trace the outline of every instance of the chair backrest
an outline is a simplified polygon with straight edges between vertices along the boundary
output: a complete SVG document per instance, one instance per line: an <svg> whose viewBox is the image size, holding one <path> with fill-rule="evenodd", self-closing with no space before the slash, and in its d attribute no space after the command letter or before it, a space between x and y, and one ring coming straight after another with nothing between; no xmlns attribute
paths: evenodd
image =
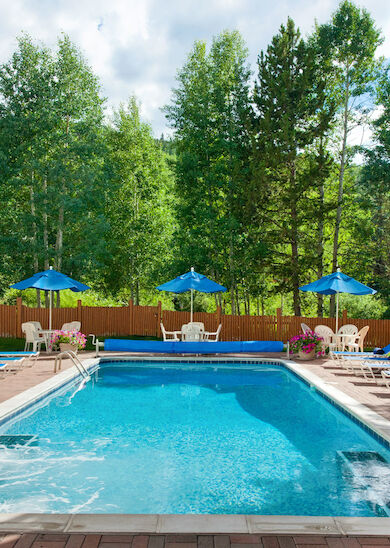
<svg viewBox="0 0 390 548"><path fill-rule="evenodd" d="M369 330L369 326L364 326L357 334L357 341L361 347L362 345L363 347L363 342Z"/></svg>
<svg viewBox="0 0 390 548"><path fill-rule="evenodd" d="M303 333L310 332L313 330L306 324L302 322L301 324L301 328L303 332Z"/></svg>
<svg viewBox="0 0 390 548"><path fill-rule="evenodd" d="M81 327L81 322L77 321L71 321L73 322L64 323L61 328L61 331L80 331Z"/></svg>
<svg viewBox="0 0 390 548"><path fill-rule="evenodd" d="M33 342L38 339L41 340L39 337L38 333L35 326L33 322L24 322L26 323L22 323L21 327L22 331L25 335L25 338L26 342Z"/></svg>
<svg viewBox="0 0 390 548"><path fill-rule="evenodd" d="M195 325L188 324L184 324L181 329L182 336L182 340L191 340L193 341L200 340L201 336L202 329L199 326Z"/></svg>
<svg viewBox="0 0 390 548"><path fill-rule="evenodd" d="M358 333L358 327L352 324L346 324L342 326L341 326L338 331L337 334L339 334L354 335Z"/></svg>
<svg viewBox="0 0 390 548"><path fill-rule="evenodd" d="M187 324L185 325L192 326L197 326L202 330L204 331L205 330L204 323L202 322L190 322Z"/></svg>
<svg viewBox="0 0 390 548"><path fill-rule="evenodd" d="M331 337L335 335L333 331L329 326L323 325L317 325L314 330L315 333L321 337L322 337L325 343L329 343L331 341Z"/></svg>
<svg viewBox="0 0 390 548"><path fill-rule="evenodd" d="M34 321L30 321L32 322L27 322L33 324L35 327L37 331L42 331L42 327L40 323L41 322Z"/></svg>

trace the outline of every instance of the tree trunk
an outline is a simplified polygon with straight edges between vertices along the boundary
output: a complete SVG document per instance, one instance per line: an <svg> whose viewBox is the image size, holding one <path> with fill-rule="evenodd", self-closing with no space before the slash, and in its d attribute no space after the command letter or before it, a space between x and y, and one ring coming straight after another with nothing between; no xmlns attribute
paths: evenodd
<svg viewBox="0 0 390 548"><path fill-rule="evenodd" d="M317 273L318 279L323 278L323 268L324 246L324 200L325 194L324 183L321 177L319 189L319 196L318 219L318 252ZM323 295L318 293L317 296L317 317L323 317ZM320 147L320 161L324 160L323 159L323 144L321 138Z"/></svg>
<svg viewBox="0 0 390 548"><path fill-rule="evenodd" d="M238 288L236 285L236 290L235 294L236 298L236 311L237 315L240 315L241 313L240 308L239 293Z"/></svg>
<svg viewBox="0 0 390 548"><path fill-rule="evenodd" d="M260 305L259 298L257 295L256 300L256 306L257 316L260 316Z"/></svg>
<svg viewBox="0 0 390 548"><path fill-rule="evenodd" d="M60 271L62 267L62 262L63 240L63 235L64 213L64 207L65 206L61 205L59 210L58 219L58 223L56 241L56 268Z"/></svg>
<svg viewBox="0 0 390 548"><path fill-rule="evenodd" d="M32 172L32 184L30 190L31 213L33 220L32 229L33 227L33 261L34 271L36 274L39 270L39 262L37 249L38 247L38 242L37 225L35 219L36 212L35 208L34 191L33 187L34 181L34 172ZM41 308L41 299L40 290L36 289L37 308Z"/></svg>
<svg viewBox="0 0 390 548"><path fill-rule="evenodd" d="M229 263L230 268L231 284L231 312L233 316L236 312L235 299L235 288L234 267L233 242L233 237L231 233L230 238ZM237 301L237 305L238 307L238 303Z"/></svg>
<svg viewBox="0 0 390 548"><path fill-rule="evenodd" d="M293 304L294 312L295 316L301 316L300 296L299 287L299 265L298 242L298 238L297 215L296 204L294 200L291 207L291 220L292 224L291 237L291 254L292 276L293 298Z"/></svg>
<svg viewBox="0 0 390 548"><path fill-rule="evenodd" d="M48 180L44 179L43 184L44 197L43 204L43 216L42 214L43 221L43 236L44 258L44 266L45 270L49 270L49 261L48 238L48 227L47 204L47 181ZM45 298L46 306L47 308L47 296L45 293Z"/></svg>
<svg viewBox="0 0 390 548"><path fill-rule="evenodd" d="M349 92L349 67L347 67L346 84L344 107L343 126L343 135L340 159L340 165L339 180L337 204L336 218L333 245L332 268L332 272L336 272L338 265L339 236L342 213L343 191L343 186L346 164L346 154L348 129L348 114ZM332 294L330 301L330 314L333 318L335 315L335 296Z"/></svg>
<svg viewBox="0 0 390 548"><path fill-rule="evenodd" d="M30 189L30 195L31 213L33 221L32 223L33 241L33 263L35 274L39 269L39 264L37 251L38 247L37 234L36 214L35 206L34 193L33 185L34 183L34 171L32 174L32 183Z"/></svg>
<svg viewBox="0 0 390 548"><path fill-rule="evenodd" d="M56 308L60 308L60 292L58 289L56 292Z"/></svg>

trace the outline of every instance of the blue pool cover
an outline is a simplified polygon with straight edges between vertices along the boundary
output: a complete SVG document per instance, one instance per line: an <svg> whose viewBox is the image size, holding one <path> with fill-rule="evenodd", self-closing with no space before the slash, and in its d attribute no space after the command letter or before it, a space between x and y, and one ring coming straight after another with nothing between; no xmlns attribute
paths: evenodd
<svg viewBox="0 0 390 548"><path fill-rule="evenodd" d="M268 352L283 352L283 342L279 341L233 341L211 342L193 342L171 341L141 340L107 339L104 342L104 351L138 352L164 353L173 354L185 354L183 353L198 354L233 353Z"/></svg>

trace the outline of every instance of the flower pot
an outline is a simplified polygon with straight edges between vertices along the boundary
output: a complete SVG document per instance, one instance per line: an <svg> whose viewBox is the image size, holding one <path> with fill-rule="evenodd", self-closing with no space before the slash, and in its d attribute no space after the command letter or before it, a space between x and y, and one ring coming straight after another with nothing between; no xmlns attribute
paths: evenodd
<svg viewBox="0 0 390 548"><path fill-rule="evenodd" d="M78 349L78 345L76 345L68 343L60 343L59 346L60 346L60 350L61 352L70 351L77 353Z"/></svg>
<svg viewBox="0 0 390 548"><path fill-rule="evenodd" d="M298 354L297 359L302 360L311 360L315 359L316 355L316 351L315 349L308 353L301 351L299 351Z"/></svg>

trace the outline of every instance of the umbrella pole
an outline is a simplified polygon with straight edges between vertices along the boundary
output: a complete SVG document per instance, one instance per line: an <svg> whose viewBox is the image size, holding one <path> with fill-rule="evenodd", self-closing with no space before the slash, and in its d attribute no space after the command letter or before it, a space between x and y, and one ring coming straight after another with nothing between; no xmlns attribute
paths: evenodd
<svg viewBox="0 0 390 548"><path fill-rule="evenodd" d="M338 327L339 309L339 292L336 292L336 334L338 331Z"/></svg>
<svg viewBox="0 0 390 548"><path fill-rule="evenodd" d="M53 329L52 328L52 290L50 290L49 308L49 330Z"/></svg>
<svg viewBox="0 0 390 548"><path fill-rule="evenodd" d="M191 289L191 306L190 321L192 324L193 320L193 289Z"/></svg>

